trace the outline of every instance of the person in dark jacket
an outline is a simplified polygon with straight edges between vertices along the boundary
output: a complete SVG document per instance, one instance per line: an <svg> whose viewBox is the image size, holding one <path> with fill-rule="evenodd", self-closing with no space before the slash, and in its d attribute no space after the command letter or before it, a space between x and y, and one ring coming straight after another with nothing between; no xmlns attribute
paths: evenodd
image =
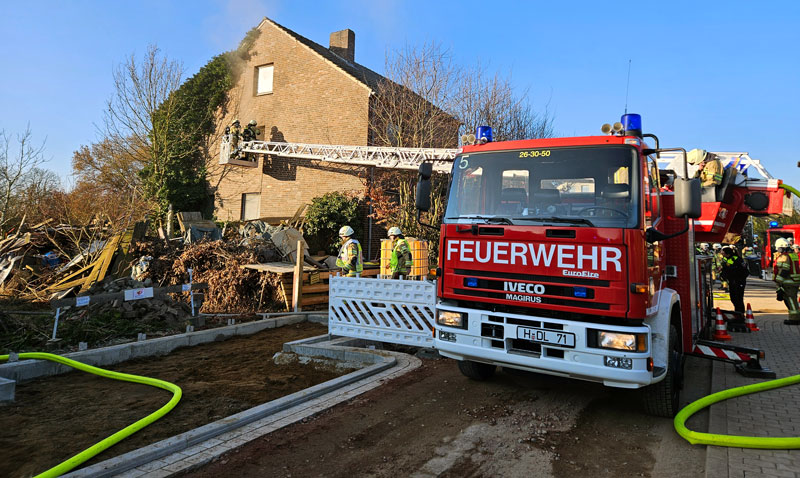
<svg viewBox="0 0 800 478"><path fill-rule="evenodd" d="M744 294L747 278L749 274L749 270L742 259L732 247L724 247L722 250L721 278L728 283L730 298L736 312L745 313Z"/></svg>

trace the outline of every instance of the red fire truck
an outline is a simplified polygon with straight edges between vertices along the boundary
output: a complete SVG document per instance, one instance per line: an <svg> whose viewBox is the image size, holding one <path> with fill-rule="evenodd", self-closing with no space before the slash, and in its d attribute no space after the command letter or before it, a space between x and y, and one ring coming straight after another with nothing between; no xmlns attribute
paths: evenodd
<svg viewBox="0 0 800 478"><path fill-rule="evenodd" d="M800 224L784 225L779 225L777 221L771 221L769 227L766 231L766 242L763 249L761 259L762 270L769 272L772 271L774 255L776 251L775 246L775 241L780 238L789 239L796 245L800 239Z"/></svg>
<svg viewBox="0 0 800 478"><path fill-rule="evenodd" d="M758 350L742 349L706 341L712 329L712 297L709 258L695 255L694 242L717 242L728 233L741 232L748 214L765 215L783 212L786 192L777 180L732 181L736 168L726 168L722 186L711 191L702 190L698 179L691 179L683 148L661 149L656 135L642 133L640 115L628 114L613 126L603 125L604 136L554 138L493 143L490 128L479 128L474 144L465 145L454 161L447 205L441 230L437 291L435 346L441 354L457 360L462 374L474 379L489 379L499 366L598 382L614 387L642 389L646 411L668 417L678 412L684 356L691 353L732 357L753 373L760 371ZM429 210L431 164L425 163L420 167L416 206L420 212ZM661 152L678 152L680 159L673 170L659 170L656 159Z"/></svg>

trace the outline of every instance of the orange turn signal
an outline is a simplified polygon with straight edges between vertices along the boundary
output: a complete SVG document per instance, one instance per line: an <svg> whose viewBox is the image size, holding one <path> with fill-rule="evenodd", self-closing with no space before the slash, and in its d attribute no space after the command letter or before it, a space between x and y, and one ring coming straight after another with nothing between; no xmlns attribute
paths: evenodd
<svg viewBox="0 0 800 478"><path fill-rule="evenodd" d="M647 294L649 289L647 284L633 283L630 285L631 291L632 293L643 294Z"/></svg>

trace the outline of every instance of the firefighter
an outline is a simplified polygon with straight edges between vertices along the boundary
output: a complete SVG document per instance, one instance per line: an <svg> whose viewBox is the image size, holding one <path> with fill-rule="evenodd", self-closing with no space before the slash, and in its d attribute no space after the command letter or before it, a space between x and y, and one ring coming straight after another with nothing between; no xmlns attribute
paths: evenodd
<svg viewBox="0 0 800 478"><path fill-rule="evenodd" d="M693 149L687 155L687 161L691 164L697 165L698 169L694 177L700 178L702 187L706 188L719 186L722 182L723 168L721 161L713 154L701 149Z"/></svg>
<svg viewBox="0 0 800 478"><path fill-rule="evenodd" d="M241 130L239 119L235 119L230 127L230 134L231 156L233 157L238 156L238 149Z"/></svg>
<svg viewBox="0 0 800 478"><path fill-rule="evenodd" d="M336 265L341 268L347 277L358 277L363 271L363 267L362 248L359 242L353 238L354 232L353 228L349 226L344 226L339 230L339 234L342 244L336 261Z"/></svg>
<svg viewBox="0 0 800 478"><path fill-rule="evenodd" d="M252 141L256 140L260 132L257 127L257 123L256 120L251 120L247 126L244 130L242 134L242 141Z"/></svg>
<svg viewBox="0 0 800 478"><path fill-rule="evenodd" d="M722 246L718 243L714 243L712 250L712 279L716 281L716 280L720 280L721 264L722 251L721 253ZM726 284L722 281L721 281L723 289L727 289Z"/></svg>
<svg viewBox="0 0 800 478"><path fill-rule="evenodd" d="M787 307L789 315L789 320L785 321L786 324L795 325L800 325L800 309L797 298L800 284L800 260L798 254L792 251L787 240L783 238L779 238L774 244L779 254L773 266L773 276L777 286L777 300L783 300Z"/></svg>
<svg viewBox="0 0 800 478"><path fill-rule="evenodd" d="M392 254L390 260L390 267L392 274L392 279L397 279L401 277L408 277L409 272L413 264L412 254L410 248L410 246L399 227L393 227L388 230L388 235L392 242Z"/></svg>
<svg viewBox="0 0 800 478"><path fill-rule="evenodd" d="M744 292L749 271L744 262L732 246L722 248L723 258L721 272L721 276L728 284L730 299L734 306L735 312L745 313L744 298Z"/></svg>

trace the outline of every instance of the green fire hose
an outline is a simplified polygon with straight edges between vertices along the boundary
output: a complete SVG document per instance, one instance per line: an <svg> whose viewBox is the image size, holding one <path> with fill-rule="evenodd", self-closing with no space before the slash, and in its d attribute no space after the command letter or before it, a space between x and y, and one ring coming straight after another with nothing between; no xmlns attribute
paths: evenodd
<svg viewBox="0 0 800 478"><path fill-rule="evenodd" d="M20 359L33 359L48 360L72 367L79 370L107 378L143 384L152 386L171 391L173 395L169 402L153 413L141 419L77 454L56 466L36 476L36 478L43 478L56 477L69 471L122 440L149 425L165 415L175 407L181 399L182 391L177 385L161 380L135 375L115 372L88 365L54 354L35 352L18 354ZM10 355L0 355L0 362L8 360Z"/></svg>
<svg viewBox="0 0 800 478"><path fill-rule="evenodd" d="M800 437L765 437L739 436L704 433L688 430L685 425L688 418L701 409L723 400L800 383L800 374L788 377L730 389L715 393L691 403L681 410L674 418L674 426L678 434L692 444L700 444L744 448L775 449L800 449Z"/></svg>

